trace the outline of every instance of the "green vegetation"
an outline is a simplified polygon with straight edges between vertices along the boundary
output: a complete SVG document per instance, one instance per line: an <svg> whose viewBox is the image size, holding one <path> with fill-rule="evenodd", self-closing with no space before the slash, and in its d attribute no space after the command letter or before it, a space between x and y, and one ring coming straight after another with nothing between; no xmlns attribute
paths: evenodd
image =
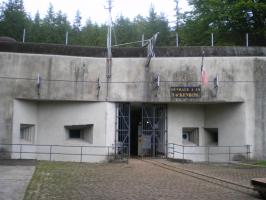
<svg viewBox="0 0 266 200"><path fill-rule="evenodd" d="M266 160L259 160L261 161L256 161L255 165L262 166L266 167Z"/></svg>
<svg viewBox="0 0 266 200"><path fill-rule="evenodd" d="M210 41L210 34L214 32L216 45L245 45L245 33L249 33L249 36L251 45L266 46L266 0L202 0L188 0L189 4L194 7L193 11L185 14L183 18L184 22L180 29L180 34L183 39L183 45L204 45Z"/></svg>
<svg viewBox="0 0 266 200"><path fill-rule="evenodd" d="M184 46L201 45L210 45L210 36L213 32L215 45L245 45L245 34L249 32L250 45L255 46L266 46L266 0L187 0L194 9L190 12L181 13L178 6L178 0L173 0L176 4L175 11L176 9L176 22L174 27L170 27L170 24L164 14L157 14L151 5L148 17L137 16L132 21L124 16L120 16L115 19L114 24L113 44L119 44L128 42L139 41L144 33L145 38L149 38L157 32L160 32L157 45L160 46L174 46L176 31L179 35L180 45ZM99 46L106 47L106 41L107 25L94 23L89 18L83 27L81 21L82 17L79 11L76 12L76 16L73 23L69 22L66 14L61 11L55 12L51 3L44 18L41 18L38 12L33 19L28 15L24 8L23 0L5 0L0 6L0 36L7 36L12 37L18 41L22 41L23 29L26 28L26 42L51 43L65 44L65 33L69 32L69 44L76 45Z"/></svg>

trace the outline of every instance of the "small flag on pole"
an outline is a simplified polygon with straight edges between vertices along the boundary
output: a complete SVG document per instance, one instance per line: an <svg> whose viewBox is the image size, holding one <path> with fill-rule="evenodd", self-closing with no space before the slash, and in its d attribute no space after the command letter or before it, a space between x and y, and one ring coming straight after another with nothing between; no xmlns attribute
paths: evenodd
<svg viewBox="0 0 266 200"><path fill-rule="evenodd" d="M204 66L204 59L205 53L203 50L202 54L202 58L201 69L201 84L205 86L209 85L208 84L208 78L207 73Z"/></svg>

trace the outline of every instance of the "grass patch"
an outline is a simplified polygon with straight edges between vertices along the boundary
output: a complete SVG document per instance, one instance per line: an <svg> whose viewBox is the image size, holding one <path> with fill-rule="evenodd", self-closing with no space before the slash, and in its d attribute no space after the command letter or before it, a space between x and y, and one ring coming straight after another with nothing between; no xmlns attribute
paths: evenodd
<svg viewBox="0 0 266 200"><path fill-rule="evenodd" d="M266 160L262 160L260 161L256 161L255 165L262 166L266 167Z"/></svg>

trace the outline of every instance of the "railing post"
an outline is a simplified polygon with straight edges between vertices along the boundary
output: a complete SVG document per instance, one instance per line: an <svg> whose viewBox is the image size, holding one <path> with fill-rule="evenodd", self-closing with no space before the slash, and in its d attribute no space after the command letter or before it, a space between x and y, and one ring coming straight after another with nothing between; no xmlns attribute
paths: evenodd
<svg viewBox="0 0 266 200"><path fill-rule="evenodd" d="M22 159L22 144L20 144L20 159Z"/></svg>
<svg viewBox="0 0 266 200"><path fill-rule="evenodd" d="M145 37L144 39L144 34L142 34L141 47L144 47L144 43Z"/></svg>
<svg viewBox="0 0 266 200"><path fill-rule="evenodd" d="M249 158L250 150L250 145L246 145L247 149L247 160L251 159Z"/></svg>
<svg viewBox="0 0 266 200"><path fill-rule="evenodd" d="M50 158L49 158L51 162L52 154L52 145L50 145L50 150L49 154Z"/></svg>
<svg viewBox="0 0 266 200"><path fill-rule="evenodd" d="M215 34L211 33L211 47L215 46L214 45L214 35Z"/></svg>
<svg viewBox="0 0 266 200"><path fill-rule="evenodd" d="M80 162L82 162L83 149L82 145L81 147L80 158Z"/></svg>
<svg viewBox="0 0 266 200"><path fill-rule="evenodd" d="M229 164L231 161L231 148L230 145L228 151L229 149Z"/></svg>
<svg viewBox="0 0 266 200"><path fill-rule="evenodd" d="M110 158L109 155L110 157L109 152L109 145L108 147L108 155L107 159L109 162Z"/></svg>
<svg viewBox="0 0 266 200"><path fill-rule="evenodd" d="M68 30L65 35L65 45L68 45Z"/></svg>
<svg viewBox="0 0 266 200"><path fill-rule="evenodd" d="M175 151L174 153L175 149L175 144L173 142L173 147L172 150L173 148L172 155L173 153L173 158L174 160L174 155Z"/></svg>
<svg viewBox="0 0 266 200"><path fill-rule="evenodd" d="M246 35L246 47L249 47L249 36L247 32Z"/></svg>
<svg viewBox="0 0 266 200"><path fill-rule="evenodd" d="M177 32L176 34L176 46L178 49L179 45L179 36Z"/></svg>
<svg viewBox="0 0 266 200"><path fill-rule="evenodd" d="M209 146L207 146L207 161L209 165L210 161L209 154L210 154L209 150Z"/></svg>
<svg viewBox="0 0 266 200"><path fill-rule="evenodd" d="M184 153L185 149L185 146L183 144L182 148L182 152L183 164L185 161L185 151Z"/></svg>
<svg viewBox="0 0 266 200"><path fill-rule="evenodd" d="M23 30L23 33L22 42L25 43L26 31L25 27Z"/></svg>

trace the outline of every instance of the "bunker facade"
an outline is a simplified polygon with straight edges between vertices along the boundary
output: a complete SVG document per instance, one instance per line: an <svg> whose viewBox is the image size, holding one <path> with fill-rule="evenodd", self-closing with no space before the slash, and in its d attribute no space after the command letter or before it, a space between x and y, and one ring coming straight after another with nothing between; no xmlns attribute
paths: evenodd
<svg viewBox="0 0 266 200"><path fill-rule="evenodd" d="M247 155L255 159L266 159L266 136L265 131L266 108L265 104L266 92L265 80L266 76L266 48L212 48L208 47L175 49L157 49L157 57L153 57L148 66L144 65L147 61L145 54L145 49L120 49L114 50L110 69L107 69L107 62L104 49L96 49L58 46L54 45L34 45L29 49L26 44L10 44L4 43L0 49L0 126L0 144L2 151L11 152L7 155L16 158L52 159L49 153L52 144L54 153L52 160L80 160L80 146L83 154L82 161L94 162L106 160L107 156L92 156L100 154L107 155L124 153L131 156L166 156L176 158L182 158L198 161L205 161L209 160L218 161L233 160ZM209 80L207 84L202 84L202 64ZM25 152L36 152L34 153L19 153L22 147ZM205 53L205 57L200 56L203 49Z"/></svg>

